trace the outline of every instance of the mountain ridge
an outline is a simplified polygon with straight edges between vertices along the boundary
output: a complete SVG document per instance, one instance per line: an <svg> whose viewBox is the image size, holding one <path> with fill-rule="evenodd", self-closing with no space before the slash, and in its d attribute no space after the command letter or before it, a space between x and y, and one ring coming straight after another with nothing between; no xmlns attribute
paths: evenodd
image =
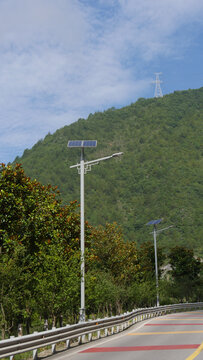
<svg viewBox="0 0 203 360"><path fill-rule="evenodd" d="M150 230L145 224L152 219L164 218L163 227L170 225L175 226L160 235L160 244L170 249L174 243L194 248L196 254L203 256L201 220L200 215L202 210L201 193L202 189L201 180L202 159L201 148L202 139L201 132L201 125L203 117L203 88L195 90L177 91L162 98L139 99L134 103L119 109L112 108L105 111L89 115L87 119L81 119L58 130L53 135L49 134L29 150L25 150L22 157L17 157L14 162L20 162L28 176L35 178L44 184L49 183L58 186L64 203L74 200L80 201L80 191L79 176L76 169L70 169L71 165L78 163L80 159L80 149L67 149L68 140L86 139L99 141L96 149L85 149L85 155L88 160L96 159L120 151L124 152L123 157L106 162L92 168L92 173L85 174L85 205L86 219L94 226L115 221L121 225L125 238L140 243L151 239Z"/></svg>

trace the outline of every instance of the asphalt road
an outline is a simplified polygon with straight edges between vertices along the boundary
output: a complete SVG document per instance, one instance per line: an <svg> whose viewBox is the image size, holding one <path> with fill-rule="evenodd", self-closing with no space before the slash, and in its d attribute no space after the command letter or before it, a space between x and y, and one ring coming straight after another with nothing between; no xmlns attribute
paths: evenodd
<svg viewBox="0 0 203 360"><path fill-rule="evenodd" d="M144 321L139 323L119 334L88 343L52 356L50 360L139 360L194 360L203 360L203 311L191 312L172 314Z"/></svg>

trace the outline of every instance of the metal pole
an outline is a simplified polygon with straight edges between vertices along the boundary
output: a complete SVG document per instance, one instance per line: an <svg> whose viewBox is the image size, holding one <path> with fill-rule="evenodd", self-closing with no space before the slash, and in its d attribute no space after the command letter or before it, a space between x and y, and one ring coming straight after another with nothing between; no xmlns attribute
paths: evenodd
<svg viewBox="0 0 203 360"><path fill-rule="evenodd" d="M81 258L80 256L81 264L81 304L80 309L79 322L85 322L85 232L84 209L84 176L86 171L91 170L91 166L97 164L101 161L110 159L114 157L117 157L123 154L122 152L115 153L110 156L108 156L87 162L84 161L84 147L96 147L97 141L74 140L76 141L68 141L68 146L69 148L73 147L77 147L81 148L81 156L80 163L69 167L72 168L77 167L79 171L80 175L80 229L81 227L80 234L80 240Z"/></svg>
<svg viewBox="0 0 203 360"><path fill-rule="evenodd" d="M84 323L85 319L85 261L84 254L85 250L84 227L84 150L85 149L81 148L81 152L80 171L80 194L81 198L80 205L81 209L80 210L80 216L81 224L80 222L81 230L81 234L80 232L81 240L80 238L81 246L81 300L80 317L79 321Z"/></svg>
<svg viewBox="0 0 203 360"><path fill-rule="evenodd" d="M156 283L156 287L157 303L157 308L159 305L159 292L158 277L158 269L157 254L156 238L156 225L154 225L154 229L153 233L154 237L154 243L155 259L155 267Z"/></svg>

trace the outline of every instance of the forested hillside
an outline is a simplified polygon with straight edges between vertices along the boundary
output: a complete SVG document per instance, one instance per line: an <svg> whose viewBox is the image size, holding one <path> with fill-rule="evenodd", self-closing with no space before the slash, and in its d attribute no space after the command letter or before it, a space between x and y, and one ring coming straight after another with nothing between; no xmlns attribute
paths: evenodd
<svg viewBox="0 0 203 360"><path fill-rule="evenodd" d="M164 219L159 228L173 225L174 227L161 233L158 238L159 243L168 249L176 245L192 247L196 254L203 256L201 217L202 209L201 186L202 170L201 145L202 141L203 99L203 88L185 91L164 96L163 98L141 99L129 106L117 110L113 108L106 111L92 114L86 119L80 119L76 122L57 131L53 135L49 134L43 139L39 141L31 150L25 150L21 158L16 158L15 162L22 164L26 174L44 184L57 185L62 195L64 204L80 199L80 180L76 169L68 168L80 161L80 149L67 149L67 140L84 139L96 139L98 143L97 148L84 150L87 160L95 159L120 151L125 152L121 158L111 160L92 167L92 171L85 174L85 211L88 222L94 226L102 224L116 222L120 225L126 239L136 242L140 244L147 240L152 241L151 229L145 225L150 220L160 218Z"/></svg>

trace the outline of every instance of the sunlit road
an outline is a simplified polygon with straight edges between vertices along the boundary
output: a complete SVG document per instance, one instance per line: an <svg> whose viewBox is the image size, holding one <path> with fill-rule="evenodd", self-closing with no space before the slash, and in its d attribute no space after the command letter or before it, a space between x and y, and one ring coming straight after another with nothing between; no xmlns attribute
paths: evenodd
<svg viewBox="0 0 203 360"><path fill-rule="evenodd" d="M144 321L138 324L117 335L115 335L92 342L53 356L51 359L56 360L113 360L160 360L203 360L203 311L191 312L172 314Z"/></svg>

